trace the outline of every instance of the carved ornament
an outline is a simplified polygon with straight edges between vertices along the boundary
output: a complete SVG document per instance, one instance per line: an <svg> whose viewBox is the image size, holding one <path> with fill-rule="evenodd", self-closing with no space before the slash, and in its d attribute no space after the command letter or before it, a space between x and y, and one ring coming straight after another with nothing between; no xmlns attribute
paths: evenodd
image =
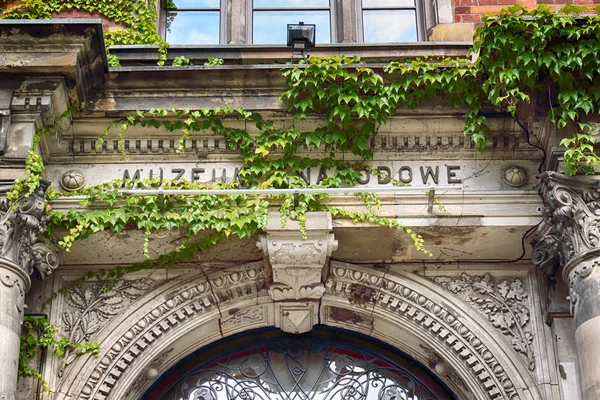
<svg viewBox="0 0 600 400"><path fill-rule="evenodd" d="M274 301L312 299L318 300L324 295L325 288L322 282L323 270L328 258L337 247L338 243L330 232L333 228L330 213L317 212L307 214L306 231L306 238L302 238L298 224L294 221L289 221L282 228L279 214L269 213L269 226L257 245L264 251L265 257L271 269L272 283L269 288L269 293Z"/></svg>
<svg viewBox="0 0 600 400"><path fill-rule="evenodd" d="M522 399L515 384L511 379L503 362L495 357L493 352L479 335L470 329L451 307L427 297L414 288L405 285L392 277L378 271L371 271L366 268L349 264L335 263L331 268L328 284L328 295L352 300L350 302L372 312L373 308L393 313L394 317L406 320L425 329L459 358L465 360L464 367L468 368L485 389L488 399L498 399L517 400ZM373 292L372 301L364 301L357 299L353 293L358 286L368 288ZM327 325L331 323L327 318L323 323ZM328 313L321 314L326 317ZM346 325L351 329L352 325Z"/></svg>
<svg viewBox="0 0 600 400"><path fill-rule="evenodd" d="M567 282L570 271L576 263L569 264L572 260L595 250L600 250L600 180L593 177L571 177L555 172L545 172L541 177L544 186L540 192L544 202L544 219L538 230L537 238L534 244L533 262L546 274L554 275L559 267L564 267L563 276Z"/></svg>
<svg viewBox="0 0 600 400"><path fill-rule="evenodd" d="M62 315L62 324L70 342L82 342L89 341L93 334L97 331L132 302L147 292L154 285L154 280L150 278L144 278L133 280L127 280L121 279L113 283L104 281L72 287L64 295L64 300L66 304L65 310ZM67 352L64 358L65 365L69 364L75 359L75 354Z"/></svg>
<svg viewBox="0 0 600 400"><path fill-rule="evenodd" d="M245 269L223 273L209 281L196 282L168 296L159 304L130 325L129 329L116 339L111 347L103 348L99 360L94 361L98 365L87 379L77 398L83 400L101 398L109 398L112 390L123 376L127 374L129 366L142 356L155 342L163 340L174 329L188 321L214 310L218 310L218 304L225 304L236 301L240 297L255 296L264 289L264 270L260 264L250 264Z"/></svg>
<svg viewBox="0 0 600 400"><path fill-rule="evenodd" d="M29 276L35 267L44 279L58 266L58 256L52 247L44 243L36 243L45 230L48 218L44 211L44 194L51 183L43 178L39 187L33 194L20 196L12 205L5 198L0 204L0 259L19 266Z"/></svg>
<svg viewBox="0 0 600 400"><path fill-rule="evenodd" d="M443 276L435 277L433 281L460 297L482 314L508 339L514 349L523 356L529 370L535 370L535 356L532 348L533 334L531 333L530 314L528 302L528 293L520 279L503 279L498 281L490 275L480 276L471 276L464 273L459 277L447 277Z"/></svg>

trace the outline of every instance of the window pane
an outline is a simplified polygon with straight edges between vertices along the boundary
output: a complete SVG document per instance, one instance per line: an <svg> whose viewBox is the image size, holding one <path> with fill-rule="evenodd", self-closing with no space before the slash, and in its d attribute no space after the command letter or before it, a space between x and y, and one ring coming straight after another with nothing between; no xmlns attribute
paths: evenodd
<svg viewBox="0 0 600 400"><path fill-rule="evenodd" d="M414 10L363 10L364 42L370 42L374 43L381 42L413 42L417 41L416 14Z"/></svg>
<svg viewBox="0 0 600 400"><path fill-rule="evenodd" d="M253 5L254 7L259 8L283 7L288 8L299 8L322 7L329 7L329 0L254 0Z"/></svg>
<svg viewBox="0 0 600 400"><path fill-rule="evenodd" d="M399 7L414 6L414 0L362 0L363 8L389 7Z"/></svg>
<svg viewBox="0 0 600 400"><path fill-rule="evenodd" d="M189 12L169 12L167 15L167 29L166 40L171 44L219 44L219 12L207 11L199 11L197 12L191 11Z"/></svg>
<svg viewBox="0 0 600 400"><path fill-rule="evenodd" d="M173 0L177 8L202 8L206 7L215 8L220 8L220 0Z"/></svg>
<svg viewBox="0 0 600 400"><path fill-rule="evenodd" d="M287 44L287 24L296 24L301 21L307 24L316 24L316 43L330 43L330 22L329 11L255 11L253 15L253 43L258 44Z"/></svg>

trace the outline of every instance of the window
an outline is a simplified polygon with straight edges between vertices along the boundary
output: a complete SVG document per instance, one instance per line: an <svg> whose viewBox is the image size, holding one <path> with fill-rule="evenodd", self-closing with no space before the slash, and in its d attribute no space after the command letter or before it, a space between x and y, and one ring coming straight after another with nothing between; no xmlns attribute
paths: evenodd
<svg viewBox="0 0 600 400"><path fill-rule="evenodd" d="M165 35L166 41L173 45L194 44L194 45L209 44L218 44L224 42L224 31L223 22L225 19L222 15L224 11L222 4L225 0L163 0L165 11Z"/></svg>
<svg viewBox="0 0 600 400"><path fill-rule="evenodd" d="M332 26L332 9L330 0L251 0L252 6L252 43L259 44L281 44L285 45L287 42L287 24L291 23L296 24L299 22L316 25L316 43L330 43L336 40Z"/></svg>
<svg viewBox="0 0 600 400"><path fill-rule="evenodd" d="M401 42L415 42L422 36L419 30L421 25L419 22L420 14L416 2L420 0L361 0L362 12L360 16L359 27L362 32L363 42L368 43Z"/></svg>
<svg viewBox="0 0 600 400"><path fill-rule="evenodd" d="M283 335L271 329L246 333L211 344L180 361L155 382L141 399L152 400L341 400L456 400L455 396L441 384L414 360L403 356L394 349L384 347L355 332L347 333L337 330L315 328L308 336Z"/></svg>

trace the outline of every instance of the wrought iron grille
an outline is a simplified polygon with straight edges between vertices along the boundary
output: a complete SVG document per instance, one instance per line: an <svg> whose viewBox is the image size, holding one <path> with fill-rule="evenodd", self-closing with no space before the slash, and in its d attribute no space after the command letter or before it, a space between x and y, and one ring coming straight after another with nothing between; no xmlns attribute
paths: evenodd
<svg viewBox="0 0 600 400"><path fill-rule="evenodd" d="M406 369L363 348L338 343L333 340L317 338L284 338L257 344L209 361L180 379L171 392L164 400L433 400L445 400L453 397L430 388Z"/></svg>

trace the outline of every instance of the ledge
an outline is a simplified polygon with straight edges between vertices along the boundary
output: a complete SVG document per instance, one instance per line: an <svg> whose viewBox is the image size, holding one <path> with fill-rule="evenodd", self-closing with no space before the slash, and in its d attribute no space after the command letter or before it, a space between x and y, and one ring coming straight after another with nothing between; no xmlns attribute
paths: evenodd
<svg viewBox="0 0 600 400"><path fill-rule="evenodd" d="M366 62L382 62L387 63L392 60L417 57L465 57L472 46L472 42L418 42L416 43L353 43L323 44L311 49L311 55L321 57L345 55L350 56L358 56ZM195 62L201 64L209 57L215 57L224 59L226 64L284 63L290 59L291 51L289 47L281 45L205 45L187 46L175 45L169 47L168 54L169 60L167 64L175 57L184 56ZM110 51L121 60L123 66L156 64L158 60L158 46L152 45L139 45L125 46L120 45L111 47Z"/></svg>
<svg viewBox="0 0 600 400"><path fill-rule="evenodd" d="M0 73L4 77L3 81L8 85L18 85L18 79L8 79L7 75L18 76L29 76L33 75L46 76L63 76L69 88L75 87L79 98L71 100L85 101L91 96L93 91L102 89L104 85L104 78L108 65L107 61L101 19L62 19L60 20L0 20Z"/></svg>

